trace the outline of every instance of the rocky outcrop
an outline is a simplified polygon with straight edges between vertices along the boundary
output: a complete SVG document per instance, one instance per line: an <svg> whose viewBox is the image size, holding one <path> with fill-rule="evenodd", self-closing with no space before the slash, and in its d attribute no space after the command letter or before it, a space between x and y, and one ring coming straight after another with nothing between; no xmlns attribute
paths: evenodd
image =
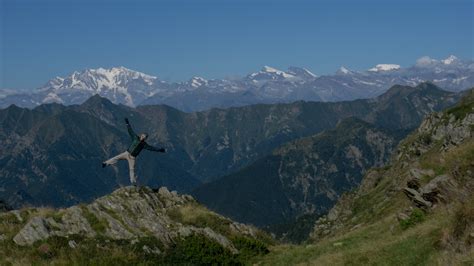
<svg viewBox="0 0 474 266"><path fill-rule="evenodd" d="M404 192L407 196L417 207L427 210L432 207L432 203L424 199L423 197L417 190L409 188L404 188Z"/></svg>
<svg viewBox="0 0 474 266"><path fill-rule="evenodd" d="M438 203L447 203L455 199L459 199L463 198L463 194L455 180L446 174L437 176L432 179L424 186L420 187L419 179L417 178L410 179L407 183L407 187L404 188L403 191L408 198L412 201L415 206L424 210L428 211Z"/></svg>
<svg viewBox="0 0 474 266"><path fill-rule="evenodd" d="M421 124L416 133L417 138L415 140L408 143L404 143L398 150L397 161L414 159L432 148L434 143L440 143L439 152L446 151L453 147L457 146L474 136L474 110L468 106L472 110L464 110L456 112L447 112L433 113L427 116L425 120ZM466 112L463 115L462 111Z"/></svg>
<svg viewBox="0 0 474 266"><path fill-rule="evenodd" d="M237 252L232 243L228 238L231 234L253 237L257 233L254 228L234 222L226 218L206 210L201 206L189 195L180 195L174 191L170 192L167 188L163 187L158 190L153 190L146 187L137 188L133 187L124 187L87 205L75 206L65 209L34 215L29 220L12 239L16 244L22 246L32 245L37 241L45 240L53 236L66 237L77 235L88 238L99 236L113 240L127 240L132 243L143 237L154 237L165 247L172 245L178 239L195 234L204 236L218 243L233 252ZM218 230L204 224L193 224L183 220L177 215L172 215L184 207L189 208L201 208L202 219L206 219L205 215L223 224ZM143 246L143 249L153 253L161 252L158 247ZM76 244L71 242L70 246Z"/></svg>

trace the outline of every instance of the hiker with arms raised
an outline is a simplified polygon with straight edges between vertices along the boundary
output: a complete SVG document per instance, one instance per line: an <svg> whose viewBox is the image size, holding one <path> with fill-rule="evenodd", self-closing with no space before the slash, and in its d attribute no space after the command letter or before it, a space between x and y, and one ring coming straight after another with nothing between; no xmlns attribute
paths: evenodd
<svg viewBox="0 0 474 266"><path fill-rule="evenodd" d="M102 167L106 167L108 165L116 164L118 160L127 160L129 165L129 169L130 181L132 185L136 186L137 178L135 174L135 162L136 158L144 148L151 151L162 152L166 152L165 148L157 148L152 146L145 142L148 136L145 132L138 135L134 132L127 118L125 118L125 122L132 142L128 149L124 152L102 163Z"/></svg>

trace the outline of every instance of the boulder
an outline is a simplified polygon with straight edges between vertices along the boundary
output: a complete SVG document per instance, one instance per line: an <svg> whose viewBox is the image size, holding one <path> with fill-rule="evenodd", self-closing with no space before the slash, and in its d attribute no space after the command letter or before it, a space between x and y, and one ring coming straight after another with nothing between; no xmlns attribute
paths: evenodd
<svg viewBox="0 0 474 266"><path fill-rule="evenodd" d="M432 203L424 199L420 193L416 190L406 187L403 191L408 197L415 205L416 206L422 209L427 210L432 207Z"/></svg>
<svg viewBox="0 0 474 266"><path fill-rule="evenodd" d="M26 225L13 239L15 243L22 246L27 245L31 245L35 242L39 240L48 239L51 235L50 229L47 225L44 218L40 217L33 217Z"/></svg>
<svg viewBox="0 0 474 266"><path fill-rule="evenodd" d="M397 215L397 219L399 222L408 220L409 219L409 215L408 215L404 212L399 213Z"/></svg>
<svg viewBox="0 0 474 266"><path fill-rule="evenodd" d="M451 178L447 175L441 175L434 178L427 184L420 189L420 192L425 200L435 203L443 202L446 203L451 197L451 199L458 196L459 190L457 187L457 184L454 179Z"/></svg>

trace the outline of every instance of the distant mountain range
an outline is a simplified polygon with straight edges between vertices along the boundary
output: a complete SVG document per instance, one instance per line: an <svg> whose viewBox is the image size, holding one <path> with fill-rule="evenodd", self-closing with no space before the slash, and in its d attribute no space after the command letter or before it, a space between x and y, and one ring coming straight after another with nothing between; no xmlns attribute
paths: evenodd
<svg viewBox="0 0 474 266"><path fill-rule="evenodd" d="M81 104L93 95L97 94L117 104L122 104L133 107L143 105L165 104L186 112L199 111L216 107L221 108L241 106L260 103L286 103L300 100L337 102L337 101L372 98L382 94L395 84L415 86L421 82L429 81L446 90L456 92L474 86L474 60L461 60L454 56L441 60L437 60L427 57L419 58L414 66L404 68L394 64L380 64L366 71L355 71L342 67L333 75L317 76L305 68L291 67L284 71L267 66L256 72L241 78L229 79L215 79L207 80L201 77L194 77L185 82L169 83L152 76L122 67L90 69L75 72L68 76L54 78L39 88L30 91L0 90L0 108L4 108L12 104L22 107L32 108L45 103L60 103L66 105Z"/></svg>
<svg viewBox="0 0 474 266"><path fill-rule="evenodd" d="M390 157L393 148L398 141L392 134L387 131L381 130L368 123L355 118L348 118L340 122L335 129L287 143L276 149L270 154L241 170L218 180L199 187L192 193L198 200L213 210L242 222L252 223L259 226L265 226L285 223L305 214L321 215L327 213L328 209L334 204L341 194L358 186L365 171L372 167L381 167Z"/></svg>
<svg viewBox="0 0 474 266"><path fill-rule="evenodd" d="M117 105L106 99L96 95L80 105L66 106L58 104L43 104L31 110L14 106L0 110L0 197L9 205L16 207L26 204L62 206L80 203L111 192L115 188L128 183L127 165L123 163L103 170L99 164L105 159L126 149L129 140L122 118L128 117L137 132L149 132L151 144L165 146L169 153L159 154L144 151L138 159L137 168L139 183L155 187L163 185L181 191L190 191L205 183L211 182L245 169L287 143L332 129L345 118L355 117L389 133L398 139L417 126L426 114L443 109L455 103L460 94L441 90L431 83L423 83L416 87L395 86L377 98L334 103L322 102L298 102L287 104L263 104L224 109L213 109L201 112L186 113L168 106L158 105L140 106L133 108L123 105ZM377 164L385 157L379 148L362 168L354 168L354 172L361 172L372 164ZM299 202L299 193L284 196ZM319 202L302 202L308 206ZM324 160L331 160L331 156L324 156ZM323 170L321 177L329 173ZM356 183L350 181L348 188ZM356 175L349 180L358 180Z"/></svg>

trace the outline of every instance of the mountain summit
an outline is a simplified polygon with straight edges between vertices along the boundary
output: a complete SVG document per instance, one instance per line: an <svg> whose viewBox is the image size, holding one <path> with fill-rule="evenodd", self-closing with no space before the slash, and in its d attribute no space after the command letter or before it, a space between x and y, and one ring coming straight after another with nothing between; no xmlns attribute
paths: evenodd
<svg viewBox="0 0 474 266"><path fill-rule="evenodd" d="M131 70L124 67L116 67L108 69L101 68L95 69L87 69L80 72L75 71L70 75L64 78L57 77L49 82L39 89L39 92L46 95L42 103L56 102L68 104L76 104L81 103L87 98L94 94L98 94L106 97L117 103L123 103L130 106L136 105L135 101L139 101L149 97L154 89L157 78L153 76L147 75L140 72Z"/></svg>
<svg viewBox="0 0 474 266"><path fill-rule="evenodd" d="M414 86L422 82L429 81L449 91L457 92L474 86L474 62L470 60L461 60L453 55L441 60L425 57L419 58L413 67L402 67L396 64L378 64L366 71L354 71L341 67L335 74L317 76L307 69L293 66L284 71L270 66L265 66L259 71L251 73L241 78L225 79L206 79L199 77L194 77L187 81L170 83L161 80L156 77L122 67L90 69L75 72L65 77L53 78L37 90L29 92L15 92L11 90L0 90L0 107L6 107L12 104L30 108L41 104L54 102L66 105L80 104L95 93L112 101L130 106L160 104L165 104L186 111L198 111L217 107L222 108L262 103L270 103L291 102L300 100L311 101L327 101L332 102L376 97L384 93L387 89L396 84Z"/></svg>
<svg viewBox="0 0 474 266"><path fill-rule="evenodd" d="M258 239L265 239L265 235L253 227L234 222L208 210L188 195L180 195L164 187L154 190L147 187L123 187L89 204L83 204L63 209L28 208L4 213L0 213L0 220L9 222L0 224L0 263L22 262L21 265L35 262L67 264L72 261L81 264L89 264L110 265L113 261L133 264L146 262L156 264L173 264L185 261L191 263L207 264L206 260L217 262L225 259L237 263L243 254L248 255L248 245L259 245L253 252L258 254L267 252L265 244ZM106 257L102 255L105 250L109 251Z"/></svg>

